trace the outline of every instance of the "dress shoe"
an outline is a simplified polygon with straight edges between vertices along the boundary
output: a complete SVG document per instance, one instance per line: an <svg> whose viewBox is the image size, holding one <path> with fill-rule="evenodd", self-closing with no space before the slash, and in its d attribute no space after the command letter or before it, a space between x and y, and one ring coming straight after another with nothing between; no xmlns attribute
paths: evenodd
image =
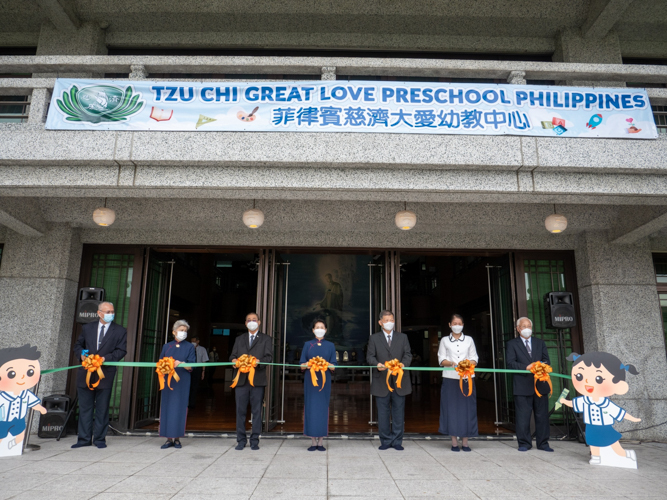
<svg viewBox="0 0 667 500"><path fill-rule="evenodd" d="M106 442L101 442L99 443L95 443L95 445L98 449L102 449L107 448L107 446Z"/></svg>
<svg viewBox="0 0 667 500"><path fill-rule="evenodd" d="M467 446L462 446L462 451L467 452L471 452L471 448Z"/></svg>
<svg viewBox="0 0 667 500"><path fill-rule="evenodd" d="M235 450L239 450L239 451L244 449L247 443L239 442L235 448Z"/></svg>
<svg viewBox="0 0 667 500"><path fill-rule="evenodd" d="M395 450L402 451L404 450L404 447L401 445L394 445L393 447Z"/></svg>
<svg viewBox="0 0 667 500"><path fill-rule="evenodd" d="M253 444L255 445L251 445L251 450L254 450L255 451L260 449L258 444Z"/></svg>
<svg viewBox="0 0 667 500"><path fill-rule="evenodd" d="M317 450L320 451L326 451L326 448L323 446L317 446Z"/></svg>
<svg viewBox="0 0 667 500"><path fill-rule="evenodd" d="M311 446L306 450L309 451L315 451L319 448L316 446Z"/></svg>
<svg viewBox="0 0 667 500"><path fill-rule="evenodd" d="M521 447L518 447L518 451L523 452L524 452L528 451L528 448L523 446L519 446Z"/></svg>
<svg viewBox="0 0 667 500"><path fill-rule="evenodd" d="M83 442L79 441L70 447L73 449L84 447L92 446L92 443L88 442Z"/></svg>
<svg viewBox="0 0 667 500"><path fill-rule="evenodd" d="M174 442L171 440L167 440L161 447L161 449L167 449L173 446L174 446Z"/></svg>
<svg viewBox="0 0 667 500"><path fill-rule="evenodd" d="M550 452L554 452L554 451L551 447L547 446L543 448L540 448L541 451Z"/></svg>
<svg viewBox="0 0 667 500"><path fill-rule="evenodd" d="M382 445L377 449L382 450L386 450L390 448L392 446L386 445Z"/></svg>
<svg viewBox="0 0 667 500"><path fill-rule="evenodd" d="M181 444L180 440L176 439L175 441L174 439L174 446L176 449L180 449L182 448L182 444Z"/></svg>
<svg viewBox="0 0 667 500"><path fill-rule="evenodd" d="M455 452L459 452L460 450L458 446L452 446L451 449L451 451Z"/></svg>

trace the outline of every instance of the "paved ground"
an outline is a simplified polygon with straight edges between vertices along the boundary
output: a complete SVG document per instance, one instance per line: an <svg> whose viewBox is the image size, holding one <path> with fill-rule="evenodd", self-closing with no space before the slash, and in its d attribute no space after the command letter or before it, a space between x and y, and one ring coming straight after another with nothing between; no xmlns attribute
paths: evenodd
<svg viewBox="0 0 667 500"><path fill-rule="evenodd" d="M208 438L183 439L184 449L161 450L162 438L110 437L108 449L87 448L70 450L74 437L59 442L34 439L43 449L15 458L0 459L0 499L100 499L111 500L204 499L223 498L246 499L307 498L311 500L337 497L387 499L446 497L458 500L475 499L572 499L583 500L629 498L636 500L667 499L667 444L627 445L637 451L639 466L637 471L589 466L587 448L582 444L553 442L555 454L534 450L520 454L512 441L472 441L472 453L452 453L444 441L405 441L405 451L377 451L378 440L332 440L326 443L327 452L306 452L309 441L298 439L264 439L260 451L235 451L233 440Z"/></svg>

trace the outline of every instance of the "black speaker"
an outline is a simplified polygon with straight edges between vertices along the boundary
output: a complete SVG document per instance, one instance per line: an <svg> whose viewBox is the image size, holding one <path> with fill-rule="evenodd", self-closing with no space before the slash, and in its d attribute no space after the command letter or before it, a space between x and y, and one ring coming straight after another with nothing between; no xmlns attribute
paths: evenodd
<svg viewBox="0 0 667 500"><path fill-rule="evenodd" d="M76 323L84 323L82 324L93 322L98 320L97 310L100 303L104 301L105 291L103 288L80 288L79 293L76 317Z"/></svg>
<svg viewBox="0 0 667 500"><path fill-rule="evenodd" d="M545 312L547 327L551 329L564 329L576 326L576 318L573 298L573 294L569 292L550 292L545 295Z"/></svg>
<svg viewBox="0 0 667 500"><path fill-rule="evenodd" d="M57 438L63 428L65 421L71 402L69 396L63 395L53 395L42 398L42 404L47 410L47 414L40 415L38 431L39 438ZM63 437L68 434L65 430Z"/></svg>

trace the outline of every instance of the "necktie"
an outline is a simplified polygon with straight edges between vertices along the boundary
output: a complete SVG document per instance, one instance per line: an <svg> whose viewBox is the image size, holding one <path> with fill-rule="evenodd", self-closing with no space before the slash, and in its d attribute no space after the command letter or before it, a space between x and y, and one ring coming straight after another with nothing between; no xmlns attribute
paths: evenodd
<svg viewBox="0 0 667 500"><path fill-rule="evenodd" d="M249 346L250 347L251 347L254 341L255 335L250 335Z"/></svg>
<svg viewBox="0 0 667 500"><path fill-rule="evenodd" d="M529 355L532 356L532 351L531 346L529 340L526 340L525 343L527 350Z"/></svg>
<svg viewBox="0 0 667 500"><path fill-rule="evenodd" d="M388 346L391 347L392 340L392 336L390 335L388 335Z"/></svg>
<svg viewBox="0 0 667 500"><path fill-rule="evenodd" d="M101 346L101 344L104 338L105 334L105 325L102 325L100 329L100 333L99 338L97 349L99 350Z"/></svg>

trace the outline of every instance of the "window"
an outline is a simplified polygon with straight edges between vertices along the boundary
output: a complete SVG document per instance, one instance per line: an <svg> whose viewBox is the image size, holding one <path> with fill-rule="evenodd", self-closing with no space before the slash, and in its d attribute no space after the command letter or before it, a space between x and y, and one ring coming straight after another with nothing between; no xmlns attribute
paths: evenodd
<svg viewBox="0 0 667 500"><path fill-rule="evenodd" d="M667 254L654 254L653 257L659 301L661 310L663 329L665 336L665 340L667 345Z"/></svg>
<svg viewBox="0 0 667 500"><path fill-rule="evenodd" d="M653 113L657 129L659 134L667 134L667 106L662 106L654 105L656 106L651 106Z"/></svg>
<svg viewBox="0 0 667 500"><path fill-rule="evenodd" d="M16 96L0 96L0 123L24 123L28 121L29 105L29 96L23 95Z"/></svg>

